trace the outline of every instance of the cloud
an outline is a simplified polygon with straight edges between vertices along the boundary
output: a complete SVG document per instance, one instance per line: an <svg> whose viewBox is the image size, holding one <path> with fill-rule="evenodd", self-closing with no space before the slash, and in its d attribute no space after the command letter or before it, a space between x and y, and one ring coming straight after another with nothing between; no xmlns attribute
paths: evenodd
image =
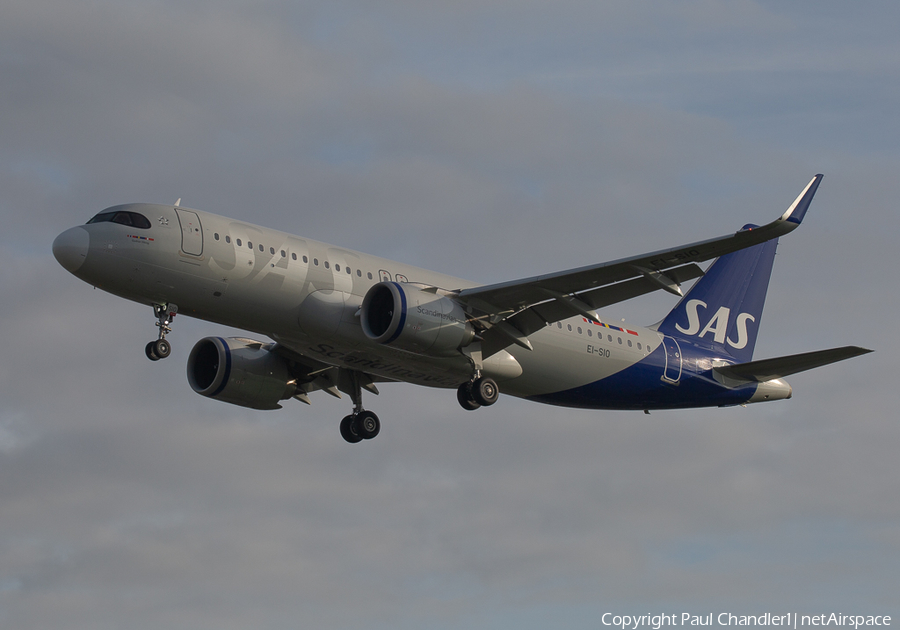
<svg viewBox="0 0 900 630"><path fill-rule="evenodd" d="M897 76L893 8L693 2L657 8L625 3L435 3L127 2L11 2L0 25L0 288L4 297L0 379L0 625L19 628L441 627L595 627L602 612L730 609L758 615L773 608L871 613L897 611L889 589L898 545L893 368L891 253L897 225L894 201ZM467 414L457 406L454 392L391 384L364 401L384 420L382 436L356 448L342 442L336 426L350 405L323 395L277 412L254 412L195 396L185 384L184 363L194 341L229 329L179 316L174 323L173 356L161 363L145 361L142 346L156 334L150 309L89 288L59 267L49 254L55 234L116 202L174 201L480 281L499 281L572 267L717 235L777 216L819 170L827 173L804 227L781 242L759 346L760 357L848 344L873 346L877 353L792 378L794 400L746 408L643 414L567 411L503 397L492 409ZM646 324L658 320L674 303L667 294L618 305L606 315Z"/></svg>

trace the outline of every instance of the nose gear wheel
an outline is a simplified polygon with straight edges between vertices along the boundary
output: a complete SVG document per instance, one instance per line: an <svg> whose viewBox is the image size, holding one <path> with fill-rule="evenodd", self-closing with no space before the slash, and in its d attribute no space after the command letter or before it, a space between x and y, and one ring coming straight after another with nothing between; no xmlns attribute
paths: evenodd
<svg viewBox="0 0 900 630"><path fill-rule="evenodd" d="M145 354L149 359L154 361L168 357L171 352L171 345L166 339L159 339L158 340L149 342L145 347Z"/></svg>

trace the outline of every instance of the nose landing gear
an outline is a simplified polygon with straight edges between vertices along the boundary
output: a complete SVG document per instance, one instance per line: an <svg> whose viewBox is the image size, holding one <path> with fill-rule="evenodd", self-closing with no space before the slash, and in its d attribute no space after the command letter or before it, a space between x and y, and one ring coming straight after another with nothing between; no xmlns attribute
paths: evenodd
<svg viewBox="0 0 900 630"><path fill-rule="evenodd" d="M170 324L174 318L177 312L177 305L173 304L152 304L153 310L158 320L156 324L159 330L158 339L150 342L145 347L145 354L150 360L155 361L168 357L171 352L171 345L165 338L166 334L171 332Z"/></svg>

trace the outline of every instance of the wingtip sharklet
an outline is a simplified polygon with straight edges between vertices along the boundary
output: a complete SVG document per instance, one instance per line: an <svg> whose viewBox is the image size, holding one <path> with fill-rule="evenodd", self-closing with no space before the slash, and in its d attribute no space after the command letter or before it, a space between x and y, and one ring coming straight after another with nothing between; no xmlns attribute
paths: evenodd
<svg viewBox="0 0 900 630"><path fill-rule="evenodd" d="M823 174L816 174L814 177L782 216L781 220L793 223L798 225L801 223L824 176Z"/></svg>

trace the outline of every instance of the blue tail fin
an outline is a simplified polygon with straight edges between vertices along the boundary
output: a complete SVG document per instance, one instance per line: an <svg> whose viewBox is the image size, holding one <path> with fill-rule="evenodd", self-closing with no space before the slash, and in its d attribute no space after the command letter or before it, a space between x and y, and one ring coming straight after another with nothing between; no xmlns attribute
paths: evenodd
<svg viewBox="0 0 900 630"><path fill-rule="evenodd" d="M777 238L755 246L722 256L711 265L707 272L690 290L660 324L658 330L665 335L681 338L734 358L738 362L750 362L754 350L777 245Z"/></svg>

